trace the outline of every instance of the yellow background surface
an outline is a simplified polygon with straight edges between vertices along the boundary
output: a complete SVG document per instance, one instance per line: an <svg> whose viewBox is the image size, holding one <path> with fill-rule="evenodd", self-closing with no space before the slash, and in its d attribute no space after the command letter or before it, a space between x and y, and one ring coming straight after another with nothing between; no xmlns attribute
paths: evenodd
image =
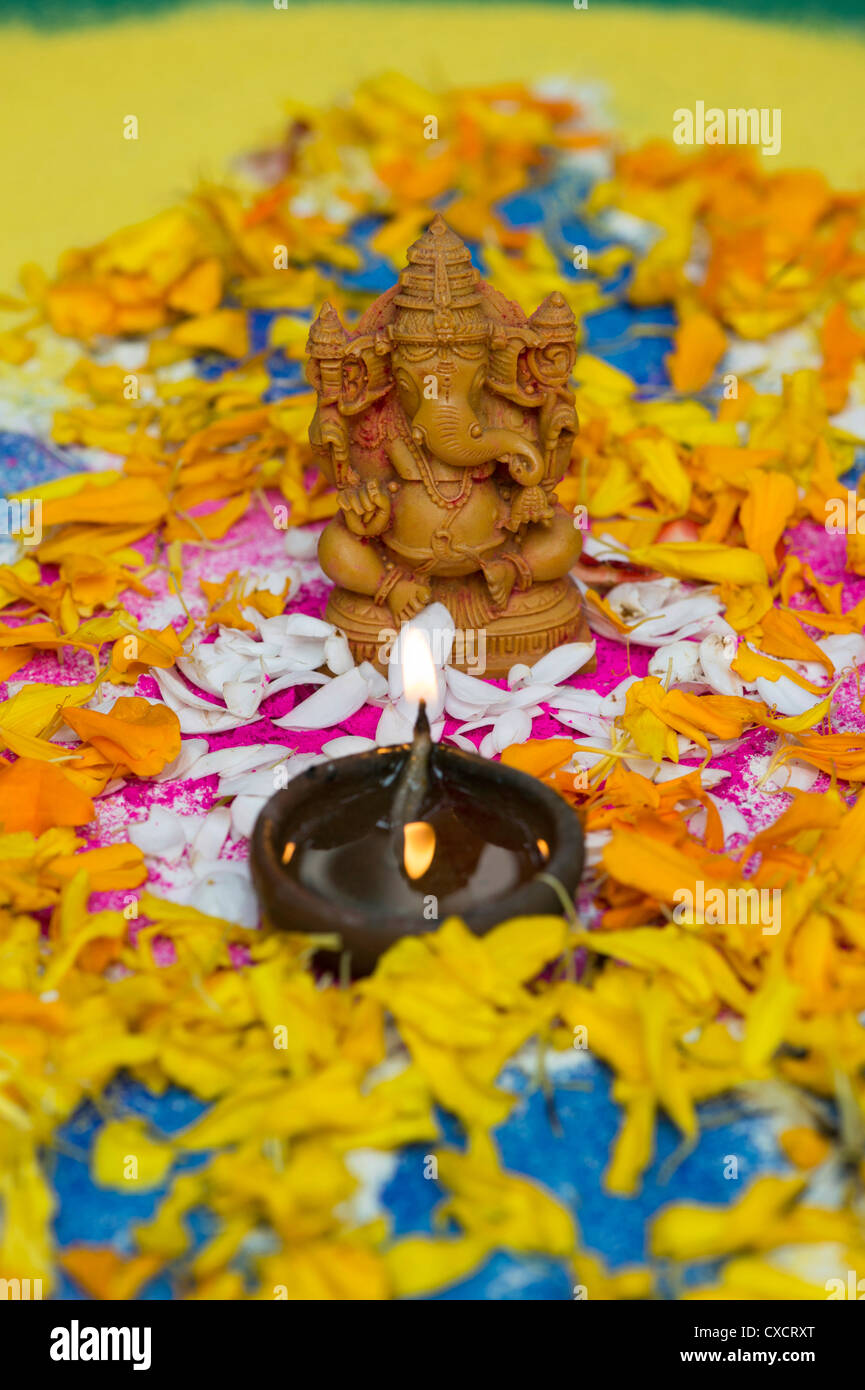
<svg viewBox="0 0 865 1390"><path fill-rule="evenodd" d="M277 133L286 97L325 103L366 77L392 67L434 87L558 75L600 82L608 88L610 112L626 141L672 133L673 111L702 99L707 105L782 108L782 151L771 164L820 166L839 186L865 188L862 94L865 89L865 43L848 33L780 27L714 15L629 9L589 0L589 9L576 11L568 0L550 8L316 5L280 10L263 0L258 7L210 6L53 34L12 27L0 29L0 205L4 205L0 251L0 286L12 289L19 265L32 259L52 270L63 248L90 243L173 202L202 176L217 176L232 155ZM122 139L123 118L138 116L139 141Z"/></svg>

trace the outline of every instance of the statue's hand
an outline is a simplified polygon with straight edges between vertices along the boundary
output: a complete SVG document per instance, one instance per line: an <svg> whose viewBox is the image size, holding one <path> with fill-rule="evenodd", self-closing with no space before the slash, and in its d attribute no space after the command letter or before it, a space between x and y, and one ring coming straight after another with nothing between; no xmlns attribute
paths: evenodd
<svg viewBox="0 0 865 1390"><path fill-rule="evenodd" d="M391 499L387 492L383 492L375 479L354 487L343 489L338 493L338 503L344 514L348 529L358 536L378 536L387 529L391 518Z"/></svg>
<svg viewBox="0 0 865 1390"><path fill-rule="evenodd" d="M385 602L398 623L407 622L425 608L431 600L432 592L428 585L408 574L404 574L393 587Z"/></svg>
<svg viewBox="0 0 865 1390"><path fill-rule="evenodd" d="M555 515L554 509L550 507L546 493L542 487L530 486L518 491L512 501L510 515L504 525L507 530L515 532L525 523L540 523L546 526L550 525Z"/></svg>
<svg viewBox="0 0 865 1390"><path fill-rule="evenodd" d="M543 458L539 455L535 456L534 450L533 453L503 455L504 460L507 464L510 476L520 486L526 488L533 488L540 484L544 476L545 467Z"/></svg>

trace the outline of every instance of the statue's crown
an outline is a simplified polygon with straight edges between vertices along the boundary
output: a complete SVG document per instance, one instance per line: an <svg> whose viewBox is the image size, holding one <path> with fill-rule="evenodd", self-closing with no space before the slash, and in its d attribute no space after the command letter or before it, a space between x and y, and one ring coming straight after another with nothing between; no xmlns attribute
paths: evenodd
<svg viewBox="0 0 865 1390"><path fill-rule="evenodd" d="M552 291L529 318L530 325L544 334L547 339L569 343L573 343L575 330L575 317L564 296L558 291Z"/></svg>
<svg viewBox="0 0 865 1390"><path fill-rule="evenodd" d="M398 292L393 301L397 309L392 333L396 340L419 341L460 339L474 342L488 337L489 325L478 289L479 274L472 265L469 250L438 213L427 230L407 251L408 264L399 276Z"/></svg>
<svg viewBox="0 0 865 1390"><path fill-rule="evenodd" d="M336 311L329 302L324 301L318 316L311 326L307 344L307 352L310 357L327 360L339 357L345 351L348 337Z"/></svg>

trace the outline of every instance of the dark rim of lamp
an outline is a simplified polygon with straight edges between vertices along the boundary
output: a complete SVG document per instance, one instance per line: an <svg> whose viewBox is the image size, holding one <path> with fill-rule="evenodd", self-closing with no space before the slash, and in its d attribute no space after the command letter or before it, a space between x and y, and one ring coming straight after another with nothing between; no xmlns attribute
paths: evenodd
<svg viewBox="0 0 865 1390"><path fill-rule="evenodd" d="M300 833L311 802L319 802L322 796L351 792L397 777L412 745L399 745L381 748L316 765L301 773L268 801L257 819L251 842L250 864L266 925L279 929L342 937L342 948L351 954L351 969L356 975L370 972L381 953L400 938L437 929L440 921L425 921L417 914L391 914L335 904L286 873L281 860L284 845ZM478 800L480 815L485 802L506 788L518 795L525 820L535 838L545 840L550 852L543 870L500 897L489 898L459 914L477 935L504 921L521 915L562 915L561 898L546 876L558 881L569 896L574 894L582 872L584 851L582 830L574 810L557 792L526 773L461 750L433 748L433 765L447 776L447 780Z"/></svg>

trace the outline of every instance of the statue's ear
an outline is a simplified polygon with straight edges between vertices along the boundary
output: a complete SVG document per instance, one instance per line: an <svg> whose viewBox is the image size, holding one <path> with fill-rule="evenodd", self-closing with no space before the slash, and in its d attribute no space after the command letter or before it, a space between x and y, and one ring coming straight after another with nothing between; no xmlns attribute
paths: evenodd
<svg viewBox="0 0 865 1390"><path fill-rule="evenodd" d="M527 367L533 377L544 387L567 387L576 360L577 350L575 340L563 341L559 339L542 339L539 343L531 348L527 354Z"/></svg>
<svg viewBox="0 0 865 1390"><path fill-rule="evenodd" d="M342 365L342 389L339 405L340 413L347 415L358 414L389 391L393 384L390 367L390 349L386 339L377 334L356 339L344 355Z"/></svg>
<svg viewBox="0 0 865 1390"><path fill-rule="evenodd" d="M528 326L511 327L506 325L497 325L491 334L487 385L492 391L520 404L536 406L539 402L530 375L520 369L520 364L526 362L528 351L538 344L538 335Z"/></svg>

